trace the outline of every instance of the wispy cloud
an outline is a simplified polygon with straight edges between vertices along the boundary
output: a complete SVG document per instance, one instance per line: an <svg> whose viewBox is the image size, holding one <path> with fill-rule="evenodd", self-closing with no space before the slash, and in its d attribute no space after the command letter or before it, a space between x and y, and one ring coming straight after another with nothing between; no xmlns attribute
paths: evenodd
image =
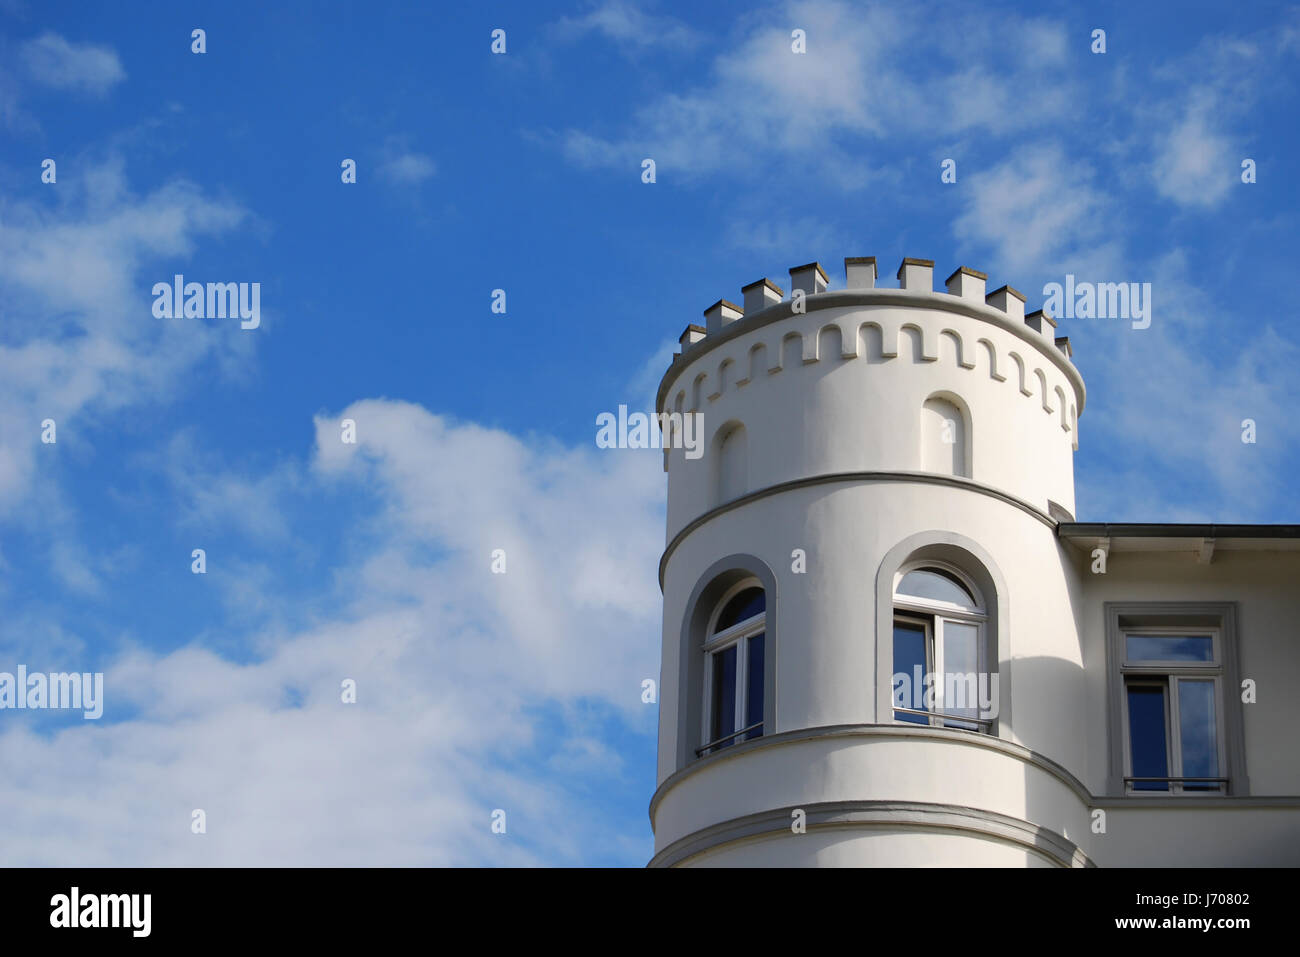
<svg viewBox="0 0 1300 957"><path fill-rule="evenodd" d="M556 38L572 40L595 34L624 48L639 49L654 47L689 49L699 44L703 38L698 32L676 18L650 13L629 0L603 0L581 15L563 18L554 25L553 31Z"/></svg>
<svg viewBox="0 0 1300 957"><path fill-rule="evenodd" d="M410 149L402 137L390 137L385 143L377 170L378 176L391 184L405 186L418 185L436 174L436 164L430 156Z"/></svg>
<svg viewBox="0 0 1300 957"><path fill-rule="evenodd" d="M1015 278L1032 303L1041 302L1041 280L1063 282L1066 272L1086 281L1151 283L1152 324L1142 331L1114 319L1063 319L1057 332L1072 337L1077 361L1086 372L1090 400L1081 423L1080 490L1081 518L1144 521L1267 521L1283 496L1288 454L1300 443L1300 430L1287 411L1300 399L1293 373L1300 347L1267 323L1231 314L1231 302L1220 302L1200 284L1182 248L1151 248L1140 224L1123 215L1123 205L1101 187L1093 167L1050 142L1012 157L985 172L972 173L964 187L962 213L953 223L954 234L980 268ZM1242 444L1242 420L1252 418L1265 438L1254 444Z"/></svg>
<svg viewBox="0 0 1300 957"><path fill-rule="evenodd" d="M77 418L160 398L179 376L206 355L247 347L247 341L232 341L227 329L197 323L173 324L153 318L148 291L164 270L191 255L200 237L224 234L246 220L246 212L236 204L211 199L193 184L178 180L140 196L130 191L121 159L87 163L84 176L59 179L65 202L52 209L36 202L14 201L0 225L0 291L5 298L8 336L0 346L0 405L18 420L37 423L52 418L64 439L72 438ZM16 505L29 490L38 449L49 455L60 446L41 446L37 430L9 430L0 437L0 514Z"/></svg>
<svg viewBox="0 0 1300 957"><path fill-rule="evenodd" d="M1034 145L989 168L967 172L960 196L962 210L953 223L953 232L960 242L978 255L987 255L1010 275L1028 277L1046 272L1105 270L1118 258L1113 239L1114 201L1096 182L1091 165L1069 156L1060 144L1048 142Z"/></svg>
<svg viewBox="0 0 1300 957"><path fill-rule="evenodd" d="M47 32L22 44L19 56L29 76L38 83L53 88L103 97L114 85L125 79L126 75L116 52L107 46L72 43L56 33Z"/></svg>
<svg viewBox="0 0 1300 957"><path fill-rule="evenodd" d="M772 17L746 20L739 37L722 45L711 64L709 82L683 91L666 91L637 110L626 131L615 135L576 128L566 131L560 141L569 160L588 167L616 167L653 157L660 169L696 175L752 167L773 156L808 164L844 185L860 187L875 178L866 150L846 148L841 138L847 135L869 142L900 134L930 138L968 132L1020 133L1054 116L1068 103L1068 84L1059 71L1044 73L1037 65L1044 49L1066 55L1063 27L1048 22L1004 17L994 26L987 17L949 13L947 30L928 31L924 16L879 3L863 8L829 0L804 0L780 6ZM807 54L793 53L791 31L796 28L806 32ZM930 70L917 70L917 61L924 61Z"/></svg>
<svg viewBox="0 0 1300 957"><path fill-rule="evenodd" d="M1119 104L1134 132L1126 138L1127 159L1136 161L1160 196L1189 211L1203 213L1220 207L1234 189L1241 187L1241 161L1259 148L1261 141L1255 122L1262 99L1284 88L1294 89L1295 57L1300 51L1294 40L1300 20L1300 11L1284 11L1279 21L1249 33L1242 29L1216 31L1189 51L1152 64L1138 81L1124 84L1125 101Z"/></svg>

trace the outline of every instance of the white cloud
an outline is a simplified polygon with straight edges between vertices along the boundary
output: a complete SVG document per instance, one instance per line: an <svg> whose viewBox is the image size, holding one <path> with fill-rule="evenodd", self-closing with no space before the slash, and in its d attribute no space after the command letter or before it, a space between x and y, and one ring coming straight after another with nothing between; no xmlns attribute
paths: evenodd
<svg viewBox="0 0 1300 957"><path fill-rule="evenodd" d="M22 44L19 55L30 76L38 83L57 89L102 96L113 86L124 79L126 75L115 51L108 47L91 44L73 44L58 34L47 32Z"/></svg>
<svg viewBox="0 0 1300 957"><path fill-rule="evenodd" d="M1107 509L1106 520L1251 522L1276 520L1276 508L1290 496L1289 457L1300 443L1300 426L1292 412L1297 396L1293 369L1300 363L1300 347L1252 316L1248 335L1224 335L1225 323L1240 320L1223 314L1224 305L1195 284L1184 255L1174 251L1150 263L1146 274L1152 283L1152 325L1146 330L1095 326L1111 320L1074 320L1071 334L1089 341L1089 384L1095 391L1093 425L1083 424L1082 440L1109 450L1117 473L1107 486L1090 491L1090 498ZM1170 487L1189 486L1195 507L1171 503ZM1253 444L1242 443L1242 420L1255 420L1259 439ZM1145 514L1135 513L1134 502L1144 502ZM1163 496L1146 490L1165 488Z"/></svg>
<svg viewBox="0 0 1300 957"><path fill-rule="evenodd" d="M579 806L592 781L609 790L626 784L624 762L609 751L609 729L572 716L574 702L643 735L652 734L654 710L640 702L640 680L657 674L660 603L654 575L662 529L662 475L644 455L523 439L471 425L457 425L410 404L367 399L341 412L358 423L358 446L341 445L337 418L318 419L314 475L383 503L372 529L379 543L320 587L343 597L331 617L305 629L252 636L261 653L253 663L237 664L198 646L163 655L132 649L106 669L106 717L45 736L8 719L0 736L0 862L9 865L531 864L581 862L582 847L627 847L627 823ZM207 811L208 835L190 834L191 809ZM508 835L490 834L492 809L507 810ZM358 704L340 703L340 681L357 680ZM507 574L490 573L491 550L506 548ZM538 715L558 714L558 732ZM638 851L649 855L648 825Z"/></svg>
<svg viewBox="0 0 1300 957"><path fill-rule="evenodd" d="M436 170L435 164L428 156L416 153L405 153L383 163L379 171L382 176L396 183L409 184L418 183L433 176Z"/></svg>
<svg viewBox="0 0 1300 957"><path fill-rule="evenodd" d="M391 183L399 185L417 185L435 175L437 166L430 157L424 154L408 151L391 153L378 167L378 173L381 178Z"/></svg>
<svg viewBox="0 0 1300 957"><path fill-rule="evenodd" d="M1118 258L1110 239L1116 224L1112 200L1095 185L1093 173L1087 164L1067 155L1059 144L1043 143L1021 151L992 168L967 172L962 181L963 213L952 223L955 236L978 255L987 255L1010 276L1020 277L1009 284L1027 283L1031 275L1047 273L1104 273ZM1040 290L1021 289L1033 300Z"/></svg>
<svg viewBox="0 0 1300 957"><path fill-rule="evenodd" d="M1251 35L1213 33L1188 53L1158 65L1151 71L1150 92L1138 90L1134 121L1142 129L1151 129L1150 162L1144 165L1159 195L1192 210L1207 211L1220 206L1240 183L1241 161L1258 148L1253 124L1258 101L1276 87L1279 78L1292 75L1297 48L1294 42L1295 25L1300 17L1293 9L1284 13L1280 20Z"/></svg>
<svg viewBox="0 0 1300 957"><path fill-rule="evenodd" d="M164 453L151 461L164 472L180 499L178 523L188 527L217 527L236 530L257 539L286 540L290 538L290 526L282 508L283 499L299 489L302 480L292 462L284 462L263 474L244 474L231 470L216 457L199 449L192 430L187 430L173 437Z"/></svg>
<svg viewBox="0 0 1300 957"><path fill-rule="evenodd" d="M963 260L1022 289L1034 309L1041 303L1042 288L1033 280L1063 282L1067 272L1086 282L1151 282L1152 323L1149 329L1135 330L1128 321L1109 319L1062 319L1056 333L1070 337L1089 389L1088 405L1080 423L1081 452L1075 463L1089 466L1087 477L1080 475L1080 518L1117 521L1266 521L1284 494L1279 477L1287 474L1286 454L1300 443L1300 428L1288 411L1296 399L1293 370L1300 359L1300 350L1269 326L1252 324L1246 335L1225 338L1222 306L1195 282L1186 254L1177 248L1154 255L1144 252L1120 205L1100 189L1090 167L1050 142L1014 156L988 171L974 173L965 181L964 206L952 229L963 247ZM1241 420L1254 417L1267 440L1252 446L1241 443ZM1098 455L1108 464L1105 472L1092 469ZM1190 486L1182 497L1170 493L1174 485ZM1176 503L1190 497L1199 503L1194 508Z"/></svg>
<svg viewBox="0 0 1300 957"><path fill-rule="evenodd" d="M575 39L595 33L626 48L664 47L669 48L688 49L698 44L702 38L696 31L673 17L652 15L628 0L604 0L580 16L563 18L555 24L554 34L563 39Z"/></svg>
<svg viewBox="0 0 1300 957"><path fill-rule="evenodd" d="M16 422L38 423L52 417L58 426L59 445L41 446L38 429L9 430L0 439L0 515L11 509L29 493L40 453L49 458L90 432L85 423L104 412L158 399L204 356L246 352L252 343L238 327L160 320L152 316L150 288L193 254L198 237L227 233L246 219L245 211L231 203L209 199L194 185L179 180L139 197L130 191L119 159L90 166L83 179L59 179L66 201L53 209L41 203L14 201L0 225L0 288L5 300L7 339L0 346L0 404Z"/></svg>
<svg viewBox="0 0 1300 957"><path fill-rule="evenodd" d="M399 547L410 535L465 556L465 567L447 573L460 595L478 597L486 606L499 602L497 612L540 643L561 645L536 664L535 677L553 676L559 687L590 692L594 687L581 684L615 668L626 649L608 641L593 649L566 644L563 635L538 632L547 616L603 607L629 616L654 603L656 583L644 570L657 568L663 476L651 453L596 449L594 416L590 448L569 450L543 438L527 443L473 425L455 426L410 404L370 400L352 405L340 417L356 421L358 445L343 445L337 419L317 420L317 470L324 475L343 474L379 483L393 498L386 530ZM505 549L509 571L505 576L484 576L494 549ZM572 540L573 529L594 524L579 540ZM628 521L636 522L645 534L628 535ZM610 527L602 529L596 515L606 515ZM537 487L520 486L523 475ZM600 588L590 587L595 575L600 576ZM543 489L546 493L539 502L532 498Z"/></svg>
<svg viewBox="0 0 1300 957"><path fill-rule="evenodd" d="M681 348L678 340L670 338L660 341L657 347L644 353L649 356L628 385L629 406L649 412L655 410L655 401L659 385L664 375L671 364L673 355ZM600 411L616 411L610 409Z"/></svg>
<svg viewBox="0 0 1300 957"><path fill-rule="evenodd" d="M1219 98L1204 89L1191 94L1179 118L1161 134L1157 141L1157 154L1152 167L1152 176L1159 194L1187 206L1210 208L1217 206L1234 186L1240 185L1240 149L1233 150L1233 142L1223 131L1222 105Z"/></svg>
<svg viewBox="0 0 1300 957"><path fill-rule="evenodd" d="M699 174L756 165L773 154L800 161L843 186L859 187L881 175L862 149L849 149L838 140L844 134L875 142L897 134L925 138L963 131L1020 134L1037 123L1056 117L1068 100L1068 87L1060 71L1043 71L1037 63L1042 49L1064 52L1063 27L1042 21L948 12L944 30L930 30L925 15L880 4L860 8L831 0L802 0L784 5L762 20L746 19L750 31L721 45L705 83L684 92L668 91L636 111L629 129L616 137L576 128L564 132L561 145L572 162L596 167L635 166L645 157L655 158L660 172ZM808 53L796 54L791 51L791 30L796 27L806 32Z"/></svg>

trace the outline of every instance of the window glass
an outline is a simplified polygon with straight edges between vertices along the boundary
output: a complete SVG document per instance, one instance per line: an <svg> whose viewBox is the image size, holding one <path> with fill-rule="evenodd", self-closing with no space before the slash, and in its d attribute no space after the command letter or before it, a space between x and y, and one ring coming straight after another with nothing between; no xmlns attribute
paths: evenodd
<svg viewBox="0 0 1300 957"><path fill-rule="evenodd" d="M1165 687L1158 685L1132 684L1127 687L1132 775L1136 777L1167 777L1169 773L1166 731ZM1133 790L1168 790L1168 783L1161 781L1133 781Z"/></svg>
<svg viewBox="0 0 1300 957"><path fill-rule="evenodd" d="M945 713L975 717L979 714L978 687L978 629L975 625L948 620L942 620L944 681L943 690L943 709ZM961 722L945 722L945 726L978 730L978 724Z"/></svg>
<svg viewBox="0 0 1300 957"><path fill-rule="evenodd" d="M713 727L712 740L717 740L735 731L736 660L737 648L734 644L724 650L713 654L712 668L713 680L712 698L713 706ZM733 741L724 742L719 746L729 746Z"/></svg>
<svg viewBox="0 0 1300 957"><path fill-rule="evenodd" d="M917 569L907 573L902 577L897 590L897 594L923 599L945 602L972 609L976 608L976 603L972 595L952 576L935 569Z"/></svg>
<svg viewBox="0 0 1300 957"><path fill-rule="evenodd" d="M1214 681L1199 679L1178 679L1178 696L1183 777L1215 777L1219 776ZM1184 782L1184 790L1219 790L1220 785L1216 783Z"/></svg>
<svg viewBox="0 0 1300 957"><path fill-rule="evenodd" d="M730 599L720 614L715 629L716 633L764 612L765 608L765 592L760 588L755 587L742 590Z"/></svg>
<svg viewBox="0 0 1300 957"><path fill-rule="evenodd" d="M1126 638L1126 654L1128 662L1151 661L1183 661L1212 662L1214 658L1212 635L1189 635L1185 636L1128 634Z"/></svg>
<svg viewBox="0 0 1300 957"><path fill-rule="evenodd" d="M748 672L745 726L760 725L746 735L747 739L760 737L763 732L762 728L764 696L764 635L760 633L748 638Z"/></svg>
<svg viewBox="0 0 1300 957"><path fill-rule="evenodd" d="M895 675L903 675L902 679L894 678L894 706L918 710L926 710L924 702L924 686L919 681L928 671L926 656L926 633L922 625L897 620L894 625L893 648L893 666ZM927 718L918 715L895 713L898 720L925 725L929 723Z"/></svg>

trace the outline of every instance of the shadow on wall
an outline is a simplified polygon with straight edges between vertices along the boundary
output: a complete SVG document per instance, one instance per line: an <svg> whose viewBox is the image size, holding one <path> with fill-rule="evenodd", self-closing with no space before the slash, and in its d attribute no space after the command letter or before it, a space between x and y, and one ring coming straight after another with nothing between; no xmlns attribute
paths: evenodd
<svg viewBox="0 0 1300 957"><path fill-rule="evenodd" d="M1064 770L1065 780L1048 771L1040 772L1026 767L1023 781L1025 818L1028 823L1054 831L1081 848L1092 859L1095 836L1090 830L1086 761L1089 744L1099 733L1104 739L1106 728L1092 729L1087 720L1085 670L1076 663L1053 657L1033 656L998 663L1004 674L1009 664L1015 689L1015 705L1009 730L1016 741Z"/></svg>

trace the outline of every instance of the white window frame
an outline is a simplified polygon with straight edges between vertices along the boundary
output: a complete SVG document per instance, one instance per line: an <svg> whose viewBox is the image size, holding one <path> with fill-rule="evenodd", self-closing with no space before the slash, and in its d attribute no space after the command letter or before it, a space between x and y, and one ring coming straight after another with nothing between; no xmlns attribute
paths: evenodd
<svg viewBox="0 0 1300 957"><path fill-rule="evenodd" d="M749 637L764 633L764 667L770 666L767 657L769 652L766 634L766 611L739 622L714 635L717 621L731 599L744 590L756 588L764 592L766 609L766 590L757 578L748 578L730 587L717 602L709 618L701 650L704 655L703 689L704 703L700 741L706 742L696 751L699 756L714 754L748 740L748 732L760 726L766 731L767 716L765 711L759 724L752 727L743 724L748 710L749 677ZM717 739L712 738L714 655L733 645L737 646L734 730L731 734Z"/></svg>
<svg viewBox="0 0 1300 957"><path fill-rule="evenodd" d="M1223 639L1221 629L1213 627L1141 626L1120 629L1120 711L1122 716L1123 780L1125 795L1143 798L1185 795L1208 797L1226 795L1229 783L1226 742ZM1216 753L1219 783L1216 789L1202 788L1185 791L1182 780L1182 739L1178 684L1182 678L1211 681L1214 689ZM1133 684L1164 687L1166 762L1168 777L1166 789L1139 789L1134 786L1131 748L1132 738L1128 705L1128 688ZM1129 636L1179 637L1208 636L1212 638L1212 660L1208 662L1161 660L1130 662L1126 654Z"/></svg>
<svg viewBox="0 0 1300 957"><path fill-rule="evenodd" d="M945 675L943 656L943 624L945 620L973 625L977 628L977 674L989 674L988 621L987 607L980 590L965 572L950 563L932 559L924 559L904 564L895 575L893 590L894 621L924 625L926 638L926 674ZM912 571L931 569L952 575L973 598L975 610L949 602L901 595L897 591L904 577ZM891 715L894 721L901 724L915 723L902 721L896 716L899 711L915 715L929 715L929 727L950 727L946 722L959 721L976 725L979 733L995 733L996 719L944 714L944 682L935 682L935 711L927 712L893 706ZM896 666L890 673L891 703L893 699L893 674L897 671ZM950 728L950 730L977 730L969 728Z"/></svg>

